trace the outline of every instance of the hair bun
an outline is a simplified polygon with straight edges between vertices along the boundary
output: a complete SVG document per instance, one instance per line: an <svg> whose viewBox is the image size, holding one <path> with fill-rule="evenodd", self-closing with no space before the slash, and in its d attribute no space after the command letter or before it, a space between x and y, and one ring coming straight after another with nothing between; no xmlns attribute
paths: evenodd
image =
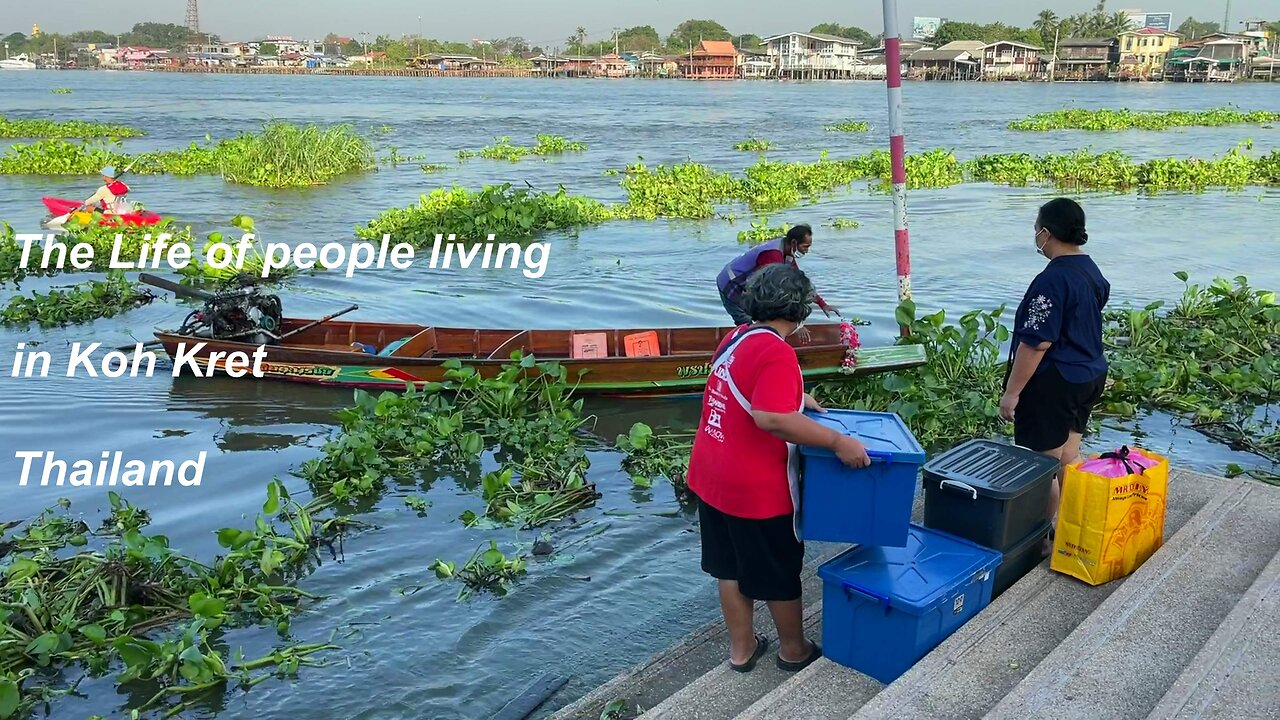
<svg viewBox="0 0 1280 720"><path fill-rule="evenodd" d="M1077 231L1077 237L1080 244L1085 244L1088 240L1088 234L1083 228Z"/></svg>

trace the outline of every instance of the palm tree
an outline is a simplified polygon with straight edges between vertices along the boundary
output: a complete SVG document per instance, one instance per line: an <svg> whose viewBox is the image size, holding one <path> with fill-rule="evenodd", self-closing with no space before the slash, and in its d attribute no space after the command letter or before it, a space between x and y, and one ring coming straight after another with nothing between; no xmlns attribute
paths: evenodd
<svg viewBox="0 0 1280 720"><path fill-rule="evenodd" d="M1116 12L1109 17L1107 37L1113 37L1117 36L1121 33L1133 29L1134 24L1130 18L1123 12Z"/></svg>
<svg viewBox="0 0 1280 720"><path fill-rule="evenodd" d="M1039 32L1043 43L1046 48L1050 47L1055 32L1059 30L1060 20L1054 11L1047 9L1040 12L1037 19L1033 24L1033 28Z"/></svg>

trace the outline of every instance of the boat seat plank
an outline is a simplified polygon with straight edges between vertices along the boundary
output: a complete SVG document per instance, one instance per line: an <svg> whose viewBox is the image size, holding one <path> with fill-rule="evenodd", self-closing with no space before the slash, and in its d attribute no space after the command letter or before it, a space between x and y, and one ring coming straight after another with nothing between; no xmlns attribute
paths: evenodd
<svg viewBox="0 0 1280 720"><path fill-rule="evenodd" d="M391 353L388 357L429 357L434 356L436 349L436 337L434 328L426 328L415 335Z"/></svg>

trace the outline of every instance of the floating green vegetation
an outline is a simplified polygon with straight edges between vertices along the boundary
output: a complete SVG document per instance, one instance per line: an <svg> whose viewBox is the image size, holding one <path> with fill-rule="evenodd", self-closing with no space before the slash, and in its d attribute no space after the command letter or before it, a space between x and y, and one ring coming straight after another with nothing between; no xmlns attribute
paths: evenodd
<svg viewBox="0 0 1280 720"><path fill-rule="evenodd" d="M216 268L204 261L211 246L220 242L229 242L220 231L208 234L206 242L199 253L193 253L190 263L178 270L181 275L192 279L211 280L223 286L237 284L243 279L250 279L254 282L277 283L301 273L297 265L289 264L282 268L273 268L264 278L263 269L266 262L259 234L252 218L244 215L238 215L230 219L230 224L241 231L246 236L253 235L252 242L240 263L234 263L222 268ZM316 268L325 269L322 262L316 261Z"/></svg>
<svg viewBox="0 0 1280 720"><path fill-rule="evenodd" d="M616 448L626 454L621 468L629 474L633 484L636 488L649 489L654 478L666 478L674 487L678 501L688 502L692 497L688 488L686 476L693 438L693 432L655 434L651 427L643 423L634 423L627 435L619 435L616 442Z"/></svg>
<svg viewBox="0 0 1280 720"><path fill-rule="evenodd" d="M861 226L857 220L845 218L838 218L829 223L829 226L836 229L855 229Z"/></svg>
<svg viewBox="0 0 1280 720"><path fill-rule="evenodd" d="M11 298L6 306L0 309L0 323L7 325L27 325L34 322L44 327L83 323L118 315L153 301L156 296L148 290L130 281L120 271L112 271L104 281L91 281L71 286L67 290L53 289L43 294L33 291L30 297L20 295Z"/></svg>
<svg viewBox="0 0 1280 720"><path fill-rule="evenodd" d="M476 591L487 591L499 596L504 595L514 581L526 573L526 557L519 554L510 558L500 550L495 542L491 541L488 546L481 545L464 564L460 571L455 562L448 562L438 559L429 567L441 580L457 579L465 585L459 593L459 600L464 600Z"/></svg>
<svg viewBox="0 0 1280 720"><path fill-rule="evenodd" d="M773 149L773 144L769 141L764 139L750 138L750 139L736 143L735 150L742 151L764 152Z"/></svg>
<svg viewBox="0 0 1280 720"><path fill-rule="evenodd" d="M777 226L770 226L768 217L764 217L757 221L751 223L750 228L739 232L737 238L739 243L748 244L756 244L784 236L790 230L791 225L787 223Z"/></svg>
<svg viewBox="0 0 1280 720"><path fill-rule="evenodd" d="M956 324L948 324L943 310L919 318L914 303L908 300L897 309L897 321L910 327L910 336L898 342L922 344L929 361L919 368L846 381L831 381L819 384L814 391L814 396L829 407L898 413L912 429L913 433L927 449L936 449L966 438L998 435L1008 431L998 413L998 403L1002 390L1004 367L1001 361L1001 346L1009 339L1009 330L1000 322L1004 306L990 312L972 311L962 316Z"/></svg>
<svg viewBox="0 0 1280 720"><path fill-rule="evenodd" d="M56 88L51 90L51 94L63 95L67 95L72 94L72 89L64 87Z"/></svg>
<svg viewBox="0 0 1280 720"><path fill-rule="evenodd" d="M302 126L276 121L265 124L261 132L250 132L203 147L195 143L184 149L146 153L131 157L123 152L119 142L73 142L57 139L45 140L27 145L13 145L0 159L0 174L51 175L96 175L104 165L114 165L136 175L161 174L183 175L218 174L229 182L269 188L296 188L323 185L343 175L373 169L376 165L371 145L348 124L325 128L312 124Z"/></svg>
<svg viewBox="0 0 1280 720"><path fill-rule="evenodd" d="M0 158L0 175L97 175L105 165L124 167L129 164L129 159L118 150L118 142L115 146L83 142L73 142L61 139L47 139L28 144L13 144Z"/></svg>
<svg viewBox="0 0 1280 720"><path fill-rule="evenodd" d="M339 519L316 523L277 480L268 485L267 501L251 529L223 528L215 534L226 554L205 565L172 549L166 536L144 534L149 515L110 492L111 514L96 531L69 512L71 503L65 499L7 537L0 530L0 718L23 718L38 705L73 691L80 681L65 680L74 672L100 677L117 668L117 682L143 687L154 695L134 713L164 710L166 717L188 712L209 693L236 685L247 690L275 676L294 676L300 666L317 664L311 655L337 647L327 643L285 646L257 659L245 661L220 651L222 629L267 623L284 638L301 601L316 597L296 587L296 582L319 562L318 547L328 545L345 524ZM268 520L277 515L288 528L282 533Z"/></svg>
<svg viewBox="0 0 1280 720"><path fill-rule="evenodd" d="M501 160L518 161L529 155L543 157L585 151L588 147L581 142L571 141L559 135L539 134L535 136L536 144L532 147L512 145L508 136L495 138L495 144L483 148L477 151L465 150L458 151L458 159L464 160L476 157Z"/></svg>
<svg viewBox="0 0 1280 720"><path fill-rule="evenodd" d="M1032 115L1024 119L1011 122L1008 129L1023 131L1046 131L1070 129L1094 131L1106 131L1131 129L1164 130L1179 127L1202 126L1214 127L1241 124L1264 124L1280 121L1280 112L1264 111L1245 112L1227 106L1203 111L1181 111L1157 112L1105 109L1067 109Z"/></svg>
<svg viewBox="0 0 1280 720"><path fill-rule="evenodd" d="M55 275L57 271L53 269L43 269L39 267L40 263L28 263L25 268L22 263L22 246L16 241L16 234L12 227L6 222L0 220L0 288L10 283L19 284L28 277L38 277Z"/></svg>
<svg viewBox="0 0 1280 720"><path fill-rule="evenodd" d="M660 165L651 171L643 163L629 166L621 185L628 195L628 204L619 211L622 215L644 219L667 217L698 219L715 217L717 203L740 202L757 211L771 211L793 206L806 199L812 200L861 180L873 180L875 189L890 189L891 165L889 152L879 150L868 154L847 159L832 160L824 150L817 162L782 162L762 157L745 171L745 177L739 177L694 162L667 167ZM945 187L964 181L961 166L952 152L945 149L907 156L908 182L911 188Z"/></svg>
<svg viewBox="0 0 1280 720"><path fill-rule="evenodd" d="M215 150L218 170L226 180L234 183L273 188L311 187L325 184L341 176L373 169L376 165L371 144L348 124L324 128L311 124L300 126L283 122L272 122L265 125L261 133L247 133L219 144Z"/></svg>
<svg viewBox="0 0 1280 720"><path fill-rule="evenodd" d="M1047 182L1060 187L1122 190L1137 189L1149 192L1175 190L1201 190L1212 187L1239 188L1251 185L1271 185L1280 183L1280 150L1257 158L1249 157L1238 146L1222 156L1208 160L1194 159L1156 159L1138 163L1122 152L1112 151L1094 154L1082 150L1067 154L1036 156L1024 154L989 155L966 162L963 167L972 179L1014 185Z"/></svg>
<svg viewBox="0 0 1280 720"><path fill-rule="evenodd" d="M564 367L556 363L537 363L533 357L516 354L497 376L486 378L456 360L447 361L444 382L400 393L385 392L376 397L357 390L355 406L339 413L343 430L325 446L323 456L304 463L300 473L326 502L345 502L378 496L386 479L403 479L442 465L459 466L474 463L487 448L499 449L507 459L502 469L486 475L482 483L487 516L533 528L594 504L597 495L584 476L589 463L576 433L587 422L581 413L582 400L574 400Z"/></svg>
<svg viewBox="0 0 1280 720"><path fill-rule="evenodd" d="M626 217L650 220L660 217L672 217L696 219L709 218L715 216L715 204L740 198L742 193L740 180L701 164L687 163L669 166L659 165L651 170L642 162L627 166L621 185L628 195L628 202L623 211Z"/></svg>
<svg viewBox="0 0 1280 720"><path fill-rule="evenodd" d="M420 170L425 174L431 174L444 171L448 169L449 165L434 163L428 163L420 165Z"/></svg>
<svg viewBox="0 0 1280 720"><path fill-rule="evenodd" d="M846 120L841 122L825 126L825 129L830 132L860 133L869 131L870 127L866 122L850 120Z"/></svg>
<svg viewBox="0 0 1280 720"><path fill-rule="evenodd" d="M524 188L515 189L509 184L487 186L478 192L459 187L439 189L421 197L416 205L387 210L364 226L357 227L356 235L365 239L378 240L388 233L395 242L407 242L420 246L429 246L439 234L448 239L451 234L459 241L483 242L491 235L503 241L519 241L549 231L575 228L598 224L613 217L613 212L599 201L568 195L563 186L554 194Z"/></svg>
<svg viewBox="0 0 1280 720"><path fill-rule="evenodd" d="M69 254L70 245L78 243L87 243L95 249L92 260L84 272L107 272L119 236L119 258L137 258L143 244L154 241L162 234L170 234L169 245L192 243L192 232L190 226L178 227L171 218L165 218L155 225L144 227L129 226L113 227L99 224L100 214L94 213L91 219L83 223L72 217L63 227L64 233L47 241L50 245L66 245L66 250L54 251L53 260L57 260L60 252ZM83 271L68 264L61 270L53 268L45 269L40 267L45 244L34 247L26 268L21 267L22 246L17 242L13 229L6 223L0 222L0 286L10 282L17 284L27 277L40 277Z"/></svg>
<svg viewBox="0 0 1280 720"><path fill-rule="evenodd" d="M60 121L29 119L15 119L0 115L0 138L88 139L103 138L120 139L142 137L144 132L127 126L79 121Z"/></svg>
<svg viewBox="0 0 1280 720"><path fill-rule="evenodd" d="M1132 414L1136 408L1155 408L1189 416L1197 429L1234 447L1261 455L1280 463L1280 424L1276 404L1280 396L1280 307L1275 292L1254 289L1243 276L1230 280L1218 278L1206 286L1188 284L1180 301L1162 313L1163 302L1142 308L1117 310L1107 313L1106 341L1110 350L1111 375L1103 406L1108 412L1122 416ZM1179 280L1188 281L1186 273L1178 273Z"/></svg>

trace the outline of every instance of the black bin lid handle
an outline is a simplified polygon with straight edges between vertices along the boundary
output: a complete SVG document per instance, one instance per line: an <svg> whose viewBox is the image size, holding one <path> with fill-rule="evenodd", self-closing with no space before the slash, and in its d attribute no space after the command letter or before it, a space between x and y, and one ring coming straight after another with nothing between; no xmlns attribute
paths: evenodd
<svg viewBox="0 0 1280 720"><path fill-rule="evenodd" d="M978 498L978 492L973 486L956 480L944 479L940 483L940 488L954 487L964 492L970 493L975 502Z"/></svg>

